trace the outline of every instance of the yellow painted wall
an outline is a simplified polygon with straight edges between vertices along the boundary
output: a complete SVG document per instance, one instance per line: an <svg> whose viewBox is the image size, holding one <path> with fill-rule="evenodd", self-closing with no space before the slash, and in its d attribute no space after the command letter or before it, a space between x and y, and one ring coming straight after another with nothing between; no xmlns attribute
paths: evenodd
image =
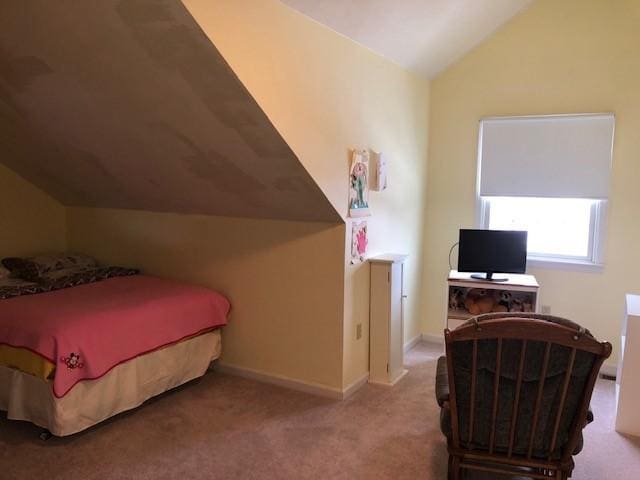
<svg viewBox="0 0 640 480"><path fill-rule="evenodd" d="M103 263L139 267L146 273L195 283L215 289L228 296L232 304L231 320L223 333L223 363L341 390L342 311L343 285L342 261L345 226L314 223L240 219L194 215L183 215L104 209L68 208L69 248L96 256Z"/></svg>
<svg viewBox="0 0 640 480"><path fill-rule="evenodd" d="M43 253L48 253L65 250L66 242L65 208L46 194L4 166L0 164L0 258L7 256L25 256Z"/></svg>
<svg viewBox="0 0 640 480"><path fill-rule="evenodd" d="M434 79L431 86L430 141L427 197L426 254L424 293L427 303L424 330L432 334L442 334L448 250L457 239L458 228L474 226L478 121L482 116L595 112L616 112L616 126L609 217L604 271L600 274L544 269L531 269L542 285L541 303L551 305L552 313L574 319L592 330L600 338L614 343L613 363L617 354L625 292L640 292L640 187L640 57L636 49L640 44L640 2L633 0L539 0L456 64Z"/></svg>
<svg viewBox="0 0 640 480"><path fill-rule="evenodd" d="M342 390L368 372L369 265L349 266L351 223L332 225L160 214L130 211L69 208L68 233L70 248L97 256L103 262L140 266L145 272L196 282L228 293L234 306L232 322L225 332L223 361L228 364ZM366 49L299 14L275 0L217 1L188 0L184 3L340 213L347 218L349 148L368 147L385 152L389 162L390 189L370 196L373 217L369 217L370 253L397 252L410 254L407 270L406 338L420 334L419 301L424 201L423 196L427 149L428 83ZM356 340L356 324L363 323L363 338Z"/></svg>
<svg viewBox="0 0 640 480"><path fill-rule="evenodd" d="M427 154L428 82L411 74L342 36L292 10L276 0L183 0L186 6L232 67L339 212L346 218L348 193L348 150L353 147L367 147L383 151L390 161L390 188L384 192L371 194L370 200L373 216L368 218L371 254L390 252L410 254L407 266L406 340L420 334L419 303L424 202L423 196ZM345 257L341 264L345 279L343 388L368 372L368 327L369 273L368 265L350 266L348 260L351 225L347 219L347 234L344 240ZM363 323L364 334L361 340L355 340L356 323Z"/></svg>

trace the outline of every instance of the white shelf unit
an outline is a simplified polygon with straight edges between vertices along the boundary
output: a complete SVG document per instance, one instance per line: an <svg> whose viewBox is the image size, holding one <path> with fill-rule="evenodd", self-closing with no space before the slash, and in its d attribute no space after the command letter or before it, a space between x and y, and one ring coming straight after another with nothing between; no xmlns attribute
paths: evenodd
<svg viewBox="0 0 640 480"><path fill-rule="evenodd" d="M398 254L384 254L369 259L370 265L370 369L369 383L387 386L393 386L406 375L407 371L404 367L404 353L403 349L404 335L403 307L404 291L404 262L407 256Z"/></svg>
<svg viewBox="0 0 640 480"><path fill-rule="evenodd" d="M626 294L626 306L621 335L621 346L618 363L618 368L616 378L616 421L615 428L619 433L640 436L640 411L637 405L640 394L640 378L637 373L640 366L640 295Z"/></svg>
<svg viewBox="0 0 640 480"><path fill-rule="evenodd" d="M445 328L452 330L461 325L474 315L463 307L452 308L452 296L456 290L460 292L463 298L469 290L474 289L490 290L499 296L500 292L509 292L514 299L519 301L523 309L518 311L533 312L538 312L539 285L535 277L530 275L509 274L507 281L490 281L471 278L472 273L459 272L455 270L450 270L447 282L445 324Z"/></svg>

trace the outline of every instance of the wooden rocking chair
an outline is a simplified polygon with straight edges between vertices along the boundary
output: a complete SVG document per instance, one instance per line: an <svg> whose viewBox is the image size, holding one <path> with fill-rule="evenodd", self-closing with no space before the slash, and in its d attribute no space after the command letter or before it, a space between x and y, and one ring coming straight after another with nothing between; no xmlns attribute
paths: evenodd
<svg viewBox="0 0 640 480"><path fill-rule="evenodd" d="M581 451L583 443L582 430L593 418L589 405L599 370L604 360L610 356L612 348L608 342L600 343L585 329L574 323L560 318L535 314L520 314L509 313L483 315L472 319L453 331L445 330L446 356L439 359L435 393L441 409L441 429L447 438L449 457L449 479L460 480L463 470L473 470L538 479L569 479L574 467L573 456Z"/></svg>

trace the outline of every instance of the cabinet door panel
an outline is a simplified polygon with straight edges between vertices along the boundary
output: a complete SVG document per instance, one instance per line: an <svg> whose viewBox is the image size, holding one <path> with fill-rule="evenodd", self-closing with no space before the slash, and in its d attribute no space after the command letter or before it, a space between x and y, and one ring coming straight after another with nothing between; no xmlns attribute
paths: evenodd
<svg viewBox="0 0 640 480"><path fill-rule="evenodd" d="M403 264L397 263L392 265L391 270L391 282L389 336L389 348L390 350L389 367L390 381L396 378L403 372L403 347L404 341L403 336L402 313L402 284Z"/></svg>
<svg viewBox="0 0 640 480"><path fill-rule="evenodd" d="M390 278L389 267L386 265L379 265L373 264L371 267L371 288L370 292L371 296L370 313L370 380L374 382L386 383L388 380L387 366L389 357L389 329L390 295L389 284Z"/></svg>

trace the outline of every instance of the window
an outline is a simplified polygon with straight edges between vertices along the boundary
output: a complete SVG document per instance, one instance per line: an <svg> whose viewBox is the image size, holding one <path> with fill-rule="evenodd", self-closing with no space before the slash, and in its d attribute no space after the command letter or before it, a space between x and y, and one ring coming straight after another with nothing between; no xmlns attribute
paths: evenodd
<svg viewBox="0 0 640 480"><path fill-rule="evenodd" d="M579 114L517 117L496 117L483 119L480 124L478 156L478 177L479 223L481 228L528 231L528 260L533 264L575 265L600 268L603 262L603 254L605 216L609 191L615 117L611 114Z"/></svg>
<svg viewBox="0 0 640 480"><path fill-rule="evenodd" d="M580 264L602 264L602 239L600 234L603 230L604 213L606 202L597 200L583 199L517 197L483 197L482 202L482 227L497 230L528 230L528 259L537 262L560 262Z"/></svg>

